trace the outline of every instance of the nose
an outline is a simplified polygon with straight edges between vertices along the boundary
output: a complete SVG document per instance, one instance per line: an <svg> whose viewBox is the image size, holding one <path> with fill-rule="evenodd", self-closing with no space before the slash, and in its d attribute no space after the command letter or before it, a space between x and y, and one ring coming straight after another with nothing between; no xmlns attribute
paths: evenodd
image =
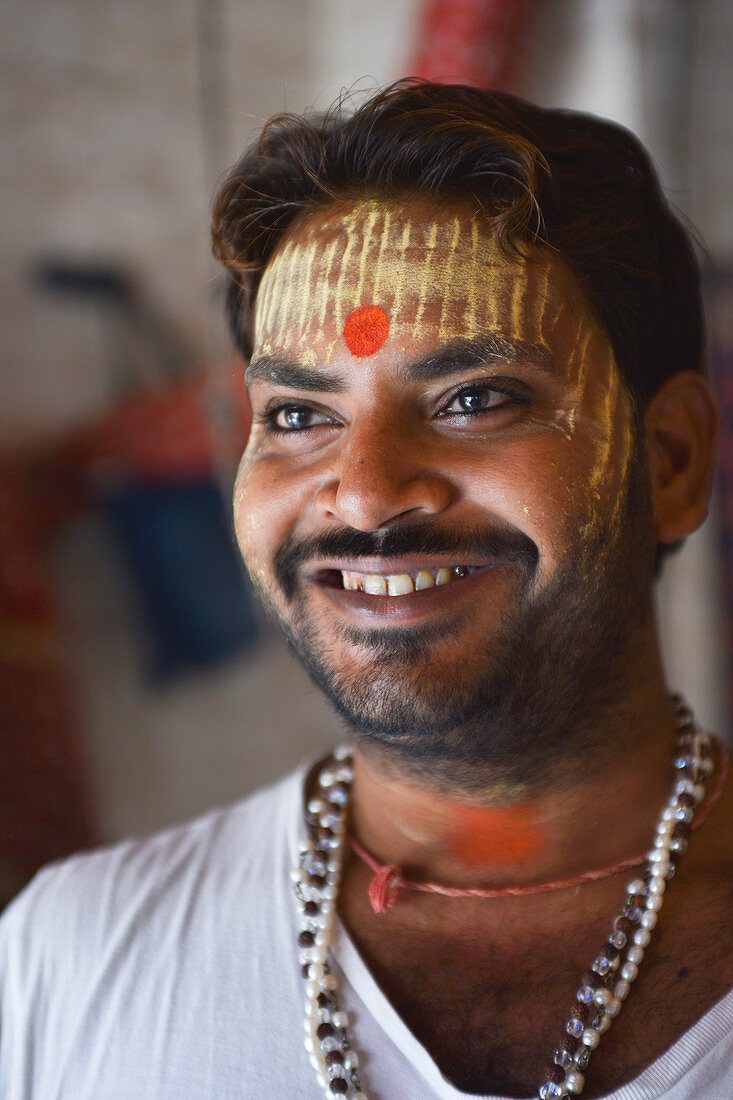
<svg viewBox="0 0 733 1100"><path fill-rule="evenodd" d="M456 491L448 474L436 468L431 461L424 437L404 425L372 422L349 426L338 454L316 495L316 508L322 516L336 520L357 530L374 531L405 518L417 519L422 515L436 515L446 510L455 498Z"/></svg>

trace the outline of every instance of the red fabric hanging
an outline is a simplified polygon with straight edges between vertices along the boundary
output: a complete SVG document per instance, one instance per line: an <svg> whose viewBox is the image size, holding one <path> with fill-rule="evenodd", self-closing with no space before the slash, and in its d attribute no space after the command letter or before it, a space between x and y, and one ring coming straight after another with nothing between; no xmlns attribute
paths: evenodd
<svg viewBox="0 0 733 1100"><path fill-rule="evenodd" d="M424 0L418 26L416 46L406 70L412 75L443 83L462 83L495 89L511 89L521 63L521 45L530 18L536 15L540 5L539 0Z"/></svg>

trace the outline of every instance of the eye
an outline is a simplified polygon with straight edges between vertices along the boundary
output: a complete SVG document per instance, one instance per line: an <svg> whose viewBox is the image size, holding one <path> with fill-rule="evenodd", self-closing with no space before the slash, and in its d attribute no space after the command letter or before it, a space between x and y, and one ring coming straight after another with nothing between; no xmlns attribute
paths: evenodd
<svg viewBox="0 0 733 1100"><path fill-rule="evenodd" d="M521 403L529 399L524 395L509 392L493 384L480 383L467 386L458 391L443 408L440 412L439 416L466 415L474 415L500 408L510 404Z"/></svg>
<svg viewBox="0 0 733 1100"><path fill-rule="evenodd" d="M290 403L284 405L280 405L268 410L262 418L270 431L285 433L294 433L301 432L320 425L332 423L331 419L324 413L308 405Z"/></svg>

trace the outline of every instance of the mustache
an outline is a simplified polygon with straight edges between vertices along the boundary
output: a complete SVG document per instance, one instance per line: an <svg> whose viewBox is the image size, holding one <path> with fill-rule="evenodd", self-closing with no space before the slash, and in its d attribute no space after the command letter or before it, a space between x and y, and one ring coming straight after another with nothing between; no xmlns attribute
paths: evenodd
<svg viewBox="0 0 733 1100"><path fill-rule="evenodd" d="M439 527L413 524L397 526L380 531L361 531L349 528L334 529L308 538L288 537L275 555L274 572L281 589L288 600L292 599L297 589L298 573L302 566L313 560L328 558L382 557L386 559L414 555L444 555L459 563L463 557L484 559L487 564L511 561L519 562L528 578L534 573L539 559L538 546L526 534L510 526L475 527L454 531Z"/></svg>

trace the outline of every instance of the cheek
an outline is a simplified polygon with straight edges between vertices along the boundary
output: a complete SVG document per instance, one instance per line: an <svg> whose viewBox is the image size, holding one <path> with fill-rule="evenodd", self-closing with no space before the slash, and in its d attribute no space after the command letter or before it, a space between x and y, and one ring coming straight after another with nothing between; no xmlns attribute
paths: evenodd
<svg viewBox="0 0 733 1100"><path fill-rule="evenodd" d="M578 476L578 456L573 457L564 434L545 428L526 437L512 446L504 443L494 456L490 453L475 457L464 464L463 479L464 495L492 516L517 528L530 537L543 551L563 541L567 530L577 526L579 514L586 512L587 486Z"/></svg>
<svg viewBox="0 0 733 1100"><path fill-rule="evenodd" d="M260 582L264 583L272 571L272 562L277 552L294 527L303 508L303 495L293 476L287 476L277 463L266 460L255 460L245 451L236 479L233 497L234 526L238 543L247 566Z"/></svg>

